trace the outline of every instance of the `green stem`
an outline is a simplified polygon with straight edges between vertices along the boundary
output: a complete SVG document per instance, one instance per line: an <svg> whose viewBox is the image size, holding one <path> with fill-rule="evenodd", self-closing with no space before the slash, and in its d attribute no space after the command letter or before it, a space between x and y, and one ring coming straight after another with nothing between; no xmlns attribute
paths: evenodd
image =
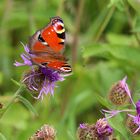
<svg viewBox="0 0 140 140"><path fill-rule="evenodd" d="M99 28L99 30L96 35L95 38L95 42L97 42L105 29L109 22L114 12L115 8L115 6L111 7L111 8L105 17L103 22Z"/></svg>
<svg viewBox="0 0 140 140"><path fill-rule="evenodd" d="M138 33L134 33L136 39L139 45L140 45L140 41L139 34Z"/></svg>
<svg viewBox="0 0 140 140"><path fill-rule="evenodd" d="M78 35L80 31L80 27L81 23L82 15L84 11L84 8L85 4L84 6L85 0L83 0L79 1L79 2L76 15L75 20L75 31L73 36L72 49L72 64L74 69L74 67L76 62L77 62L78 48L78 42L79 38L78 40Z"/></svg>
<svg viewBox="0 0 140 140"><path fill-rule="evenodd" d="M132 31L134 27L133 26L133 20L131 14L129 10L128 3L125 4L125 9L128 20L128 23L131 29ZM136 31L134 34L134 35L139 45L140 45L140 40L139 35Z"/></svg>
<svg viewBox="0 0 140 140"><path fill-rule="evenodd" d="M19 94L21 94L24 88L24 87L25 86L21 85L18 90L17 90L12 98L7 105L0 114L0 119L1 119L10 106L14 103L15 99L17 98Z"/></svg>
<svg viewBox="0 0 140 140"><path fill-rule="evenodd" d="M57 10L56 15L61 16L63 12L64 8L64 4L65 0L60 0L60 2Z"/></svg>

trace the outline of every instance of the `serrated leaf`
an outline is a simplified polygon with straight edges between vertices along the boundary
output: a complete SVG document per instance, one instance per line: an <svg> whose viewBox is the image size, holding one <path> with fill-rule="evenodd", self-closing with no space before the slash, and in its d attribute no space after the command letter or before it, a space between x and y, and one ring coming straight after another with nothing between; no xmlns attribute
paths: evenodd
<svg viewBox="0 0 140 140"><path fill-rule="evenodd" d="M18 95L17 98L30 110L34 115L38 116L38 114L34 107L32 105L27 99L22 96Z"/></svg>
<svg viewBox="0 0 140 140"><path fill-rule="evenodd" d="M108 108L111 108L111 106L108 102L106 98L102 97L99 95L95 94L96 97L99 102L104 106Z"/></svg>
<svg viewBox="0 0 140 140"><path fill-rule="evenodd" d="M122 114L118 114L117 116L108 120L110 125L116 130L126 139L128 138L127 131L128 130L124 129L123 118L121 115Z"/></svg>

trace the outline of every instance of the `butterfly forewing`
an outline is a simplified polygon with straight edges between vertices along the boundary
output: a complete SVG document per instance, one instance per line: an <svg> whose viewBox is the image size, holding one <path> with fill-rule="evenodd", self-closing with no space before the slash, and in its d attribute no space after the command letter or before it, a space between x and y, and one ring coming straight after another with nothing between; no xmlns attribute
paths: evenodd
<svg viewBox="0 0 140 140"><path fill-rule="evenodd" d="M54 51L55 52L57 53L62 51L64 49L65 35L65 30L64 25L62 21L63 20L57 17L54 18L52 18L50 24L48 26L41 30L41 35L42 37Z"/></svg>

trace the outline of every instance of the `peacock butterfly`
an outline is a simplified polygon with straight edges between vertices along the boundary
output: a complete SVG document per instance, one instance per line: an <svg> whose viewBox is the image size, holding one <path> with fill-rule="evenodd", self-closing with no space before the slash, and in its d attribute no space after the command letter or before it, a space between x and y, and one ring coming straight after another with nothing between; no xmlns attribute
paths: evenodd
<svg viewBox="0 0 140 140"><path fill-rule="evenodd" d="M29 51L31 58L32 62L35 64L43 66L46 66L50 68L61 72L62 73L71 73L72 71L71 66L67 63L67 59L64 57L63 53L65 46L65 30L63 20L59 17L53 17L52 19L51 17L50 23L45 27L40 30L37 31L34 35L30 37L28 45L30 51Z"/></svg>

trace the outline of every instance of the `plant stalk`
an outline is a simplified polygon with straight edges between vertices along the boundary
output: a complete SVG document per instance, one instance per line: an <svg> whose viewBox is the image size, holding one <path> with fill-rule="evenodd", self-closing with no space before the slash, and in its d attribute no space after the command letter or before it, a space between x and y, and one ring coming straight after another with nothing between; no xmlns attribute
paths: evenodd
<svg viewBox="0 0 140 140"><path fill-rule="evenodd" d="M24 88L24 87L25 86L21 85L18 90L17 90L12 98L7 105L2 111L0 114L0 119L1 119L8 109L14 102L15 100L18 96L19 95L21 94Z"/></svg>

